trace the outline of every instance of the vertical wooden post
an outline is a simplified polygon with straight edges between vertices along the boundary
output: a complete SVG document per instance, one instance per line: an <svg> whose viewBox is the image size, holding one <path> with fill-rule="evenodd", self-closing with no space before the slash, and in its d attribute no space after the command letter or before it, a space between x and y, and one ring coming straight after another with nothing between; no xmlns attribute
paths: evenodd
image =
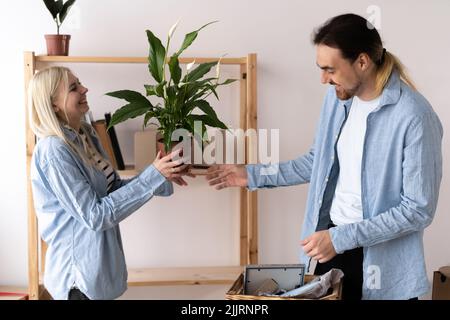
<svg viewBox="0 0 450 320"><path fill-rule="evenodd" d="M249 264L250 258L248 242L248 225L247 196L247 192L246 188L241 188L240 191L240 265L244 266ZM245 131L247 127L247 69L246 64L241 64L240 67L240 128ZM248 159L243 159L246 161Z"/></svg>
<svg viewBox="0 0 450 320"><path fill-rule="evenodd" d="M26 122L25 126L26 130L26 162L27 178L28 208L28 278L29 286L28 288L30 301L39 299L40 292L39 291L39 275L38 234L37 220L34 208L30 177L31 159L35 145L35 137L29 126L29 122L27 103L27 99L28 85L34 74L35 66L35 57L33 52L25 52L24 57L24 69L25 91L25 106Z"/></svg>
<svg viewBox="0 0 450 320"><path fill-rule="evenodd" d="M42 274L42 276L45 272L45 260L47 249L47 244L44 240L40 239L40 248L41 252L40 257L40 274Z"/></svg>
<svg viewBox="0 0 450 320"><path fill-rule="evenodd" d="M257 62L257 58L256 54L249 54L247 58L247 115L246 119L247 125L247 129L257 129L257 99L256 95L257 91L257 75L256 70ZM257 192L255 191L251 192L247 191L248 236L249 256L249 263L253 264L258 263L258 228L257 205ZM257 141L249 134L247 149L249 158L248 159L249 163L253 163L257 162Z"/></svg>

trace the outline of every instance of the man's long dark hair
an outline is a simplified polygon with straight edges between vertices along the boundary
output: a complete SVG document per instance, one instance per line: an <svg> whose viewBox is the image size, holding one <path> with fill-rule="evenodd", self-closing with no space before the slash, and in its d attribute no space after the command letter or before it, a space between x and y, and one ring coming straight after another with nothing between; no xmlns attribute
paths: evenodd
<svg viewBox="0 0 450 320"><path fill-rule="evenodd" d="M344 14L332 18L314 32L313 37L313 43L316 45L325 45L340 50L342 57L352 63L358 58L361 53L366 53L377 66L376 88L379 95L388 81L390 76L395 69L398 72L401 78L411 87L415 90L415 86L406 73L403 64L392 53L388 52L384 49L380 35L374 26L364 18L355 14Z"/></svg>

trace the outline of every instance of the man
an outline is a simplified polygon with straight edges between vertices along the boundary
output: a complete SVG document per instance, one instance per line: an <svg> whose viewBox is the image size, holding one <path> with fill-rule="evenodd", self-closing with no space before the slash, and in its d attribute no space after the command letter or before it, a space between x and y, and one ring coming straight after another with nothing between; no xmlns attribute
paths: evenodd
<svg viewBox="0 0 450 320"><path fill-rule="evenodd" d="M322 71L321 83L332 85L326 94L313 146L310 152L296 159L278 164L278 170L274 175L260 174L263 165L222 165L212 167L207 178L216 189L234 186L248 187L251 191L259 188L295 185L310 182L310 187L302 233L302 246L301 261L309 265L311 258L317 261L315 273L322 274L335 267L344 271L343 299L411 299L425 294L429 289L423 254L423 231L432 221L436 208L442 173L442 158L441 153L442 125L427 100L415 90L398 59L384 48L378 32L362 17L352 14L346 14L332 18L315 32L313 41L317 50L317 64Z"/></svg>

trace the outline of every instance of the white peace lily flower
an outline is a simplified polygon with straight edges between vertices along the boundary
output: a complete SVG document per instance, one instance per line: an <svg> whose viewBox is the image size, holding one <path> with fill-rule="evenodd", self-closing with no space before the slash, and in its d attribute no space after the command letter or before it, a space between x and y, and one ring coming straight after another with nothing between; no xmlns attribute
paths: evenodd
<svg viewBox="0 0 450 320"><path fill-rule="evenodd" d="M192 63L187 64L186 69L188 71L190 71L195 63L195 60L191 62Z"/></svg>
<svg viewBox="0 0 450 320"><path fill-rule="evenodd" d="M169 38L171 38L176 29L178 24L179 24L180 20L179 18L178 20L170 29L168 35Z"/></svg>
<svg viewBox="0 0 450 320"><path fill-rule="evenodd" d="M226 56L226 54L222 55L219 59L218 64L216 66L216 75L217 81L218 81L220 74L220 70L221 62L222 58Z"/></svg>
<svg viewBox="0 0 450 320"><path fill-rule="evenodd" d="M220 73L220 65L222 57L219 59L217 66L216 64L216 78L219 79Z"/></svg>

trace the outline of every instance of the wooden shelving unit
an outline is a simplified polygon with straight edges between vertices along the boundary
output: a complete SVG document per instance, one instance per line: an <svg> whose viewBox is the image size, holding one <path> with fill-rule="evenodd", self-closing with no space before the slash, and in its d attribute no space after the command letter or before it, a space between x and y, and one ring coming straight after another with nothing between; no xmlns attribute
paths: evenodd
<svg viewBox="0 0 450 320"><path fill-rule="evenodd" d="M240 266L204 267L166 268L154 268L132 269L128 270L129 274L128 285L133 286L166 285L224 284L230 284L234 282L242 271L245 264L258 263L257 203L257 193L241 188L240 193ZM43 299L49 298L40 277L45 271L45 257L47 245L38 235L38 223L34 207L30 179L30 167L31 159L36 142L36 138L30 129L28 121L28 112L26 112L26 141L28 208L28 239L29 283L28 292L30 300ZM231 58L221 58L221 64L228 65L236 65L240 67L240 129L257 129L256 71L257 67L257 54L249 54L245 57ZM28 84L35 72L49 64L82 63L102 64L107 63L120 63L124 64L137 63L148 63L147 57L104 57L82 56L52 56L36 55L32 52L24 52L25 92L27 92ZM250 136L246 142L246 163L255 163L257 158L255 143ZM190 58L180 58L180 63L185 64L194 61L201 63L219 60L216 58L211 58L189 57ZM132 167L118 173L123 177L130 177L138 174Z"/></svg>

